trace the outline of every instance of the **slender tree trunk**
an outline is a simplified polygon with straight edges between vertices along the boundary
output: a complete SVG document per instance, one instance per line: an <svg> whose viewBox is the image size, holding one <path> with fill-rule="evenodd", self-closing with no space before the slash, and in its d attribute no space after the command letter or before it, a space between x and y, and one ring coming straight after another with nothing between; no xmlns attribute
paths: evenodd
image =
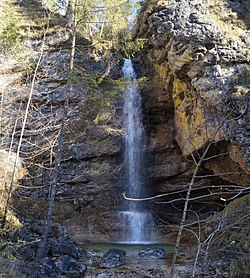
<svg viewBox="0 0 250 278"><path fill-rule="evenodd" d="M59 173L62 157L63 147L65 132L65 125L67 120L67 116L69 103L69 96L67 93L64 105L64 112L62 121L58 147L57 151L57 155L55 168L53 185L52 186L50 199L49 204L46 221L45 222L44 231L40 247L37 253L37 257L35 258L39 261L46 256L47 250L46 252L46 248L48 237L49 231L51 226L53 209L54 207L55 200L57 189L57 185L60 178L60 171ZM70 89L70 93L73 90L72 85L71 77L73 72L74 64L75 48L76 38L77 16L77 12L78 0L75 0L74 3L73 17L72 39L71 52L70 56L69 71L68 82Z"/></svg>

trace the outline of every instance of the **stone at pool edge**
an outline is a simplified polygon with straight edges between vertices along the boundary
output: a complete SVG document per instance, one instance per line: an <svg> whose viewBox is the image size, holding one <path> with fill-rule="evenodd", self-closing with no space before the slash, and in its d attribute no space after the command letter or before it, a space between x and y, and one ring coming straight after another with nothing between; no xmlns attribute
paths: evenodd
<svg viewBox="0 0 250 278"><path fill-rule="evenodd" d="M108 269L117 267L121 266L124 260L126 255L126 251L117 249L109 249L107 253L106 252L101 260L100 259L99 266Z"/></svg>
<svg viewBox="0 0 250 278"><path fill-rule="evenodd" d="M166 253L164 249L162 248L143 248L145 249L141 249L138 254L139 257L147 259L164 259L166 257Z"/></svg>

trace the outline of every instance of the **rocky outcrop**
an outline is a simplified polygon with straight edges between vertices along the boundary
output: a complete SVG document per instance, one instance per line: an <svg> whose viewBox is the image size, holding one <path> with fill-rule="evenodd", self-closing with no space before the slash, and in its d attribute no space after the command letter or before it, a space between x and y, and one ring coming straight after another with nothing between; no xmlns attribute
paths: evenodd
<svg viewBox="0 0 250 278"><path fill-rule="evenodd" d="M0 192L4 197L5 193L9 191L9 186L12 180L13 174L14 172L14 182L13 180L14 191L18 186L18 180L19 180L25 176L25 174L27 174L21 159L14 153L10 151L8 152L5 150L0 150Z"/></svg>
<svg viewBox="0 0 250 278"><path fill-rule="evenodd" d="M169 142L173 142L173 135L184 157L188 158L193 154L197 159L209 142L213 142L206 160L204 164L210 174L214 173L222 179L231 183L245 186L249 185L250 146L249 127L249 101L250 97L249 88L250 81L249 77L250 67L249 62L250 56L249 47L249 20L246 15L249 9L248 1L179 1L148 1L139 16L136 32L136 36L149 39L144 53L147 57L148 61L152 68L154 79L149 78L155 85L150 92L152 99L158 93L161 107L166 106L173 125L169 119L161 125L155 136L157 139L150 138L151 146L155 144L158 148L162 145L153 143L165 138ZM173 175L181 173L171 167L172 163L168 163L170 171ZM159 79L162 88L159 94ZM138 63L146 65L138 58ZM173 151L170 160L174 158ZM167 117L166 113L160 117ZM155 174L159 173L155 167ZM146 106L146 112L150 111ZM182 162L182 167L186 168Z"/></svg>

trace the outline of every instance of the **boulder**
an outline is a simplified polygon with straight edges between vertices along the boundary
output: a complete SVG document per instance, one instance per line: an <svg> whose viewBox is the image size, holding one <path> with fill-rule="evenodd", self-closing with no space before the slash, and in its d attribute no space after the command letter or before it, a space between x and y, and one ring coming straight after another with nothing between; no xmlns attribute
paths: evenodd
<svg viewBox="0 0 250 278"><path fill-rule="evenodd" d="M126 254L126 252L122 250L116 249L110 249L103 257L99 263L100 266L104 268L112 268L121 266L125 258Z"/></svg>
<svg viewBox="0 0 250 278"><path fill-rule="evenodd" d="M57 267L58 271L58 272L63 274L69 272L74 272L83 273L84 270L86 270L86 267L71 257L67 256L68 255L63 255L58 258L55 263Z"/></svg>
<svg viewBox="0 0 250 278"><path fill-rule="evenodd" d="M54 233L56 233L56 238L50 238L48 245L49 247L49 252L52 256L57 257L61 256L62 255L66 255L70 257L76 259L78 259L87 252L78 247L76 243L70 239L70 238L66 229L62 226L58 226L57 228L56 226Z"/></svg>
<svg viewBox="0 0 250 278"><path fill-rule="evenodd" d="M144 248L139 251L138 256L143 258L150 259L161 259L165 258L166 254L165 250L162 248Z"/></svg>

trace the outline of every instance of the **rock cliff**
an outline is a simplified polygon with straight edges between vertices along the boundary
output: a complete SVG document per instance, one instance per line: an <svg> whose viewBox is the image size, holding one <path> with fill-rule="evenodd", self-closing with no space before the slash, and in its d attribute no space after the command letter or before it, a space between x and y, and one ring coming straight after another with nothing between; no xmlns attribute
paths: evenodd
<svg viewBox="0 0 250 278"><path fill-rule="evenodd" d="M157 119L165 120L153 136L150 135L150 147L157 146L158 149L162 147L162 143L166 146L176 140L183 156L190 159L193 155L197 161L210 141L214 142L204 163L207 173L216 175L227 182L245 186L249 186L250 145L249 126L249 90L250 54L249 47L250 37L248 12L249 13L249 1L174 1L147 1L139 16L135 36L147 38L148 42L144 54L143 59L137 58L139 68L146 63L152 67L149 79L153 84L146 94L145 103L145 110L152 123L157 115ZM181 173L170 167L172 163L168 163L171 176ZM164 159L172 161L176 148ZM182 162L178 167L184 169L187 164ZM154 176L159 172L156 164ZM161 141L162 137L167 142ZM157 98L156 102L151 100Z"/></svg>
<svg viewBox="0 0 250 278"><path fill-rule="evenodd" d="M119 74L111 70L111 77L99 83L98 79L107 68L107 62L101 59L95 60L90 42L79 34L77 36L77 47L74 64L77 70L71 91L69 83L69 66L72 36L69 24L69 19L58 14L51 14L49 22L47 17L48 11L41 5L40 1L17 1L13 0L8 3L4 1L0 7L0 15L3 16L8 4L13 12L13 24L22 37L21 46L14 54L6 49L0 53L1 66L0 73L0 79L2 86L1 124L4 128L1 133L1 165L6 162L8 150L16 151L22 127L25 110L32 88L32 81L40 54L42 53L41 60L35 77L27 121L24 132L20 154L20 158L27 175L22 179L21 186L13 193L12 206L26 212L23 220L32 223L45 218L48 198L54 175L53 171L57 149L57 142L64 110L64 103L67 95L69 98L66 133L54 214L54 223L63 222L69 229L71 236L79 241L92 240L110 240L112 236L113 223L117 223L111 210L119 204L122 197L119 179L122 161L122 152L121 145L122 139L121 112L115 113L115 104L121 106L121 96L114 83ZM11 176L12 167L10 162L7 171ZM18 17L18 25L14 22Z"/></svg>
<svg viewBox="0 0 250 278"><path fill-rule="evenodd" d="M210 198L224 204L222 200L228 197L224 189L230 182L230 187L234 189L238 185L247 187L249 183L249 69L249 20L246 14L249 8L246 1L176 1L153 1L148 1L139 13L135 34L148 40L144 49L134 60L139 75L149 77L142 91L143 99L144 121L147 138L145 149L147 154L146 169L149 180L150 194L182 191L164 198L164 202L180 198L174 205L182 206L186 188L193 173L194 165L193 157L197 160L209 142L213 141L210 151L199 172L201 177L195 185L194 197L215 192ZM79 80L74 80L73 90L69 89L68 78L71 34L67 18L55 14L51 19L50 26L46 33L44 53L39 67L20 156L29 173L22 181L22 185L14 195L14 205L31 217L35 214L34 220L43 219L53 177L53 169L56 153L56 147L66 94L69 93L69 104L67 132L56 202L54 219L67 227L71 236L79 242L89 240L107 241L121 238L123 232L120 228L122 219L118 219L116 211L122 208L123 153L122 100L120 96L109 98L109 93L118 88L108 77L98 84L97 79L106 69L107 61L94 59L88 41L78 35L75 63ZM1 77L5 108L2 115L6 117L6 132L2 134L2 149L8 149L11 141L11 134L17 118L16 136L13 149L15 149L22 125L22 117L18 111L24 111L30 90L37 59L41 50L43 34L46 29L43 7L36 1L17 1L10 1L19 14L24 40L24 50L17 60L13 55L1 54ZM169 203L161 204L155 202L149 204L159 217L170 223L178 223L180 215ZM111 70L110 77L116 79L119 75L119 67ZM203 211L214 209L214 203L204 205L201 201ZM108 101L108 109L103 109L101 99ZM10 106L13 112L10 117Z"/></svg>
<svg viewBox="0 0 250 278"><path fill-rule="evenodd" d="M205 226L203 239L209 238L218 227L226 229L220 235L218 246L226 242L240 251L248 252L248 240L240 240L238 233L231 233L232 222L237 223L237 231L242 231L241 222L249 219L244 208L249 207L249 195L237 200L213 219L204 219L207 212L223 208L233 199L248 191L250 176L250 121L249 109L250 71L249 0L211 0L169 1L147 0L138 16L135 36L148 39L144 49L134 57L134 62L139 76L146 76L147 80L142 90L144 121L147 143L144 150L147 156L145 170L151 195L167 193L165 197L148 203L157 219L149 228L154 233L156 241L174 240L176 226L171 224L179 223L187 186L191 179L195 166L207 145L213 143L199 171L192 193L192 209L197 211ZM78 77L72 81L74 90L70 90L68 66L70 58L71 36L68 18L53 13L47 29L46 11L39 1L33 0L3 1L3 6L11 4L18 16L23 38L22 51L16 55L3 51L0 55L1 66L0 77L2 93L1 100L1 130L0 161L1 179L11 177L18 142L23 123L24 113L31 88L37 61L41 52L44 33L46 33L42 58L37 73L20 155L17 165L22 182L13 194L11 206L18 212L18 216L29 232L23 237L19 235L21 240L32 234L31 241L35 242L41 235L52 184L58 137L63 114L63 105L68 94L69 104L65 143L53 219L54 225L61 224L66 227L71 238L79 243L90 241L119 241L123 238L126 221L124 214L116 211L122 210L124 200L122 196L124 168L123 155L122 96L111 93L120 90L114 81L119 77L120 65L112 69L108 78L100 79L107 67L107 61L94 59L89 41L78 34L75 61ZM53 239L50 248L58 247L59 240ZM190 233L183 241L194 243ZM197 212L188 218L197 221ZM249 237L248 228L243 232L245 238ZM0 189L2 195L5 185L2 181ZM59 255L65 255L65 250L60 250ZM35 256L36 245L30 258Z"/></svg>

